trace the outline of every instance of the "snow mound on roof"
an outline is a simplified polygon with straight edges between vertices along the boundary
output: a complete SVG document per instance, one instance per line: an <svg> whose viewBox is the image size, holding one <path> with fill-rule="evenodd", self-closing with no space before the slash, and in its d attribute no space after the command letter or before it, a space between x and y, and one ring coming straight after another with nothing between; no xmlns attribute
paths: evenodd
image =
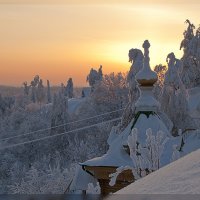
<svg viewBox="0 0 200 200"><path fill-rule="evenodd" d="M141 179L121 190L116 193L119 194L200 194L200 149L168 165L149 175Z"/></svg>
<svg viewBox="0 0 200 200"><path fill-rule="evenodd" d="M114 136L112 135L110 141L110 145L109 149L107 153L101 157L98 157L87 161L83 163L81 163L81 165L92 166L113 166L117 167L124 166L133 166L133 163L128 153L124 150L124 145L127 145L128 136L129 136L131 132L131 128L134 122L134 118L121 134L117 135L115 139L113 138ZM165 146L165 149L161 157L161 166L163 166L171 162L172 152L173 154L173 148L172 148L174 144L179 144L179 142L180 138L175 138L171 136L165 125L159 117L158 115L154 114L149 115L148 117L144 114L140 114L140 115L135 124L134 127L138 129L138 135L139 141L141 141L143 146L144 144L145 146L146 134L146 129L151 128L154 134L161 130L165 133L168 140Z"/></svg>
<svg viewBox="0 0 200 200"><path fill-rule="evenodd" d="M151 115L148 118L145 114L141 114L138 119L134 127L138 129L139 132L138 137L139 137L139 141L141 141L145 142L146 138L146 130L150 128L151 128L154 133L156 133L161 130L162 131L167 135L169 136L170 134L167 128L160 118L157 114Z"/></svg>

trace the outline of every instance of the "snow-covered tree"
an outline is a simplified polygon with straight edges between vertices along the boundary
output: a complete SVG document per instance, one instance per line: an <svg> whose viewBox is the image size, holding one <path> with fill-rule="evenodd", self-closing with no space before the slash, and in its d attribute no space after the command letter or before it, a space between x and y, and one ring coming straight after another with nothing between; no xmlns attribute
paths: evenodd
<svg viewBox="0 0 200 200"><path fill-rule="evenodd" d="M0 93L0 117L6 117L6 114L11 112L8 111L11 111L12 113L12 108L15 103L16 99L13 97L3 97Z"/></svg>
<svg viewBox="0 0 200 200"><path fill-rule="evenodd" d="M130 106L134 107L134 103L137 99L139 96L139 90L137 82L135 78L135 75L142 69L143 65L143 59L144 57L142 51L138 49L130 49L129 52L129 62L133 63L132 64L128 73L127 78L128 85L129 89L129 101L132 105Z"/></svg>
<svg viewBox="0 0 200 200"><path fill-rule="evenodd" d="M156 170L160 168L161 165L160 160L161 156L163 153L165 145L167 141L167 137L166 137L164 132L160 131L156 132L158 133L153 133L151 128L150 130L150 128L146 130L146 139L145 144L142 144L138 139L138 133L137 129L133 129L131 135L129 135L128 140L128 144L130 151L130 156L133 162L134 166L133 168L135 172L140 176L138 177L142 177L142 171L144 175L149 174L148 173Z"/></svg>
<svg viewBox="0 0 200 200"><path fill-rule="evenodd" d="M122 130L129 124L133 117L135 108L135 103L139 97L139 89L138 84L135 78L135 75L142 69L143 65L143 59L144 57L142 51L138 49L133 49L133 48L129 50L129 55L128 53L129 58L129 62L133 63L132 64L128 73L127 77L127 81L129 93L128 98L129 96L129 101L124 111L121 122L120 127L121 131Z"/></svg>
<svg viewBox="0 0 200 200"><path fill-rule="evenodd" d="M135 178L142 177L142 173L147 167L147 161L142 153L142 147L140 141L138 141L138 130L134 128L128 138L128 146L130 150L130 156L133 162L133 171Z"/></svg>
<svg viewBox="0 0 200 200"><path fill-rule="evenodd" d="M128 93L126 79L125 75L121 73L115 74L116 73L112 73L108 75L106 75L104 76L102 81L97 85L96 84L95 89L91 96L92 99L95 104L100 106L109 108L109 110L113 110L115 109L124 107L125 104L126 106L127 100L127 95Z"/></svg>
<svg viewBox="0 0 200 200"><path fill-rule="evenodd" d="M101 81L103 78L102 66L101 64L98 70L99 80Z"/></svg>
<svg viewBox="0 0 200 200"><path fill-rule="evenodd" d="M21 181L22 182L12 183L12 184L9 188L11 193L14 194L64 194L64 193L68 187L74 175L74 171L75 171L73 166L69 169L62 169L58 163L55 167L51 167L51 164L46 171L40 170L42 169L37 169L33 167L27 172L25 176Z"/></svg>
<svg viewBox="0 0 200 200"><path fill-rule="evenodd" d="M94 90L95 83L96 84L97 84L101 81L103 77L102 67L101 65L98 71L92 68L91 69L89 75L88 75L86 80L89 84L91 87L91 92L95 91Z"/></svg>
<svg viewBox="0 0 200 200"><path fill-rule="evenodd" d="M160 168L161 164L160 158L163 153L165 145L168 140L168 139L163 131L159 131L154 135L151 129L147 129L146 133L147 139L146 137L145 152L145 156L148 162L148 165L150 166L147 167L149 171L154 171Z"/></svg>
<svg viewBox="0 0 200 200"><path fill-rule="evenodd" d="M195 125L192 121L191 117L189 116L188 111L187 92L183 83L182 82L181 78L182 66L182 62L175 57L174 53L170 53L167 57L168 65L168 69L165 75L164 85L162 91L161 102L161 106L163 110L169 117L172 121L174 125L173 134L177 135L178 131L178 129L182 129L184 130L188 128L193 128Z"/></svg>
<svg viewBox="0 0 200 200"><path fill-rule="evenodd" d="M164 83L165 74L167 70L167 67L165 65L159 64L160 65L156 65L154 68L154 71L157 73L158 77L158 79L157 84L162 87Z"/></svg>
<svg viewBox="0 0 200 200"><path fill-rule="evenodd" d="M40 79L38 83L36 92L37 102L41 104L43 101L44 103L45 97L45 89L44 88L42 79Z"/></svg>
<svg viewBox="0 0 200 200"><path fill-rule="evenodd" d="M51 127L58 126L64 124L66 124L68 120L68 100L60 91L59 94L54 94L53 104L52 111L51 123ZM67 130L67 126L65 125L64 125L57 128L52 128L52 132L55 132L53 131L60 133L65 132Z"/></svg>
<svg viewBox="0 0 200 200"><path fill-rule="evenodd" d="M30 85L29 87L27 82L25 82L23 83L24 89L24 95L27 96L29 95L29 91Z"/></svg>
<svg viewBox="0 0 200 200"><path fill-rule="evenodd" d="M181 78L186 88L190 88L195 87L200 85L200 29L199 27L196 31L196 33L194 33L195 27L187 18L186 22L188 25L187 30L185 30L183 34L184 36L184 38L181 43L180 48L181 50L183 47L183 51L184 53L182 59L183 65L183 69L181 74Z"/></svg>
<svg viewBox="0 0 200 200"><path fill-rule="evenodd" d="M85 93L84 90L82 90L81 95L82 99L83 98L85 97Z"/></svg>
<svg viewBox="0 0 200 200"><path fill-rule="evenodd" d="M37 74L31 82L30 86L29 87L25 81L24 84L24 92L27 93L30 87L31 91L31 98L30 98L33 103L40 103L40 104L45 101L45 90L44 88L42 79L41 79Z"/></svg>
<svg viewBox="0 0 200 200"><path fill-rule="evenodd" d="M47 103L51 103L52 101L51 90L50 86L50 82L51 81L47 80Z"/></svg>
<svg viewBox="0 0 200 200"><path fill-rule="evenodd" d="M35 81L31 81L31 100L34 104L36 101L36 86L34 82Z"/></svg>
<svg viewBox="0 0 200 200"><path fill-rule="evenodd" d="M132 64L128 77L128 82L130 77L131 78L134 74L135 75L142 69L143 65L143 59L144 57L142 51L139 49L135 49L133 48L129 50L129 55L128 53L129 58L129 62L133 63Z"/></svg>
<svg viewBox="0 0 200 200"><path fill-rule="evenodd" d="M74 94L73 96L73 83L72 78L69 78L67 82L67 84L65 90L65 96L69 98L73 98Z"/></svg>
<svg viewBox="0 0 200 200"><path fill-rule="evenodd" d="M159 100L160 100L160 97L162 90L164 82L165 74L167 70L167 67L165 65L159 64L160 65L156 65L154 69L154 70L157 74L158 78L157 82L154 85L154 87L153 92L155 97Z"/></svg>

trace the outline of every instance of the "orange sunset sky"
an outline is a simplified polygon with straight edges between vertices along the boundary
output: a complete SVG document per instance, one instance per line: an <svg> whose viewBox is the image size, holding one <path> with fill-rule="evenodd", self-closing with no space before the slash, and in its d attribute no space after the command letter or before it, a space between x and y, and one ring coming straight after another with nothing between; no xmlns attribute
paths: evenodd
<svg viewBox="0 0 200 200"><path fill-rule="evenodd" d="M165 64L165 59L168 53L173 51L179 59L182 55L182 51L179 50L180 43L183 37L183 32L187 26L183 23L186 19L190 19L197 27L200 23L200 0L170 0L166 1L158 0L108 0L104 1L96 0L0 0L0 85L14 85L21 86L22 82L26 81L30 82L34 75L39 74L43 80L49 79L52 85L60 85L61 82L66 82L69 77L73 77L74 86L86 86L86 77L91 67L97 68L102 64L104 73L124 71L129 71L130 65L128 61L128 52L130 48L138 48L142 49L142 44L145 39L149 40L151 44L150 52L151 62L150 60L151 67L157 64L161 63Z"/></svg>

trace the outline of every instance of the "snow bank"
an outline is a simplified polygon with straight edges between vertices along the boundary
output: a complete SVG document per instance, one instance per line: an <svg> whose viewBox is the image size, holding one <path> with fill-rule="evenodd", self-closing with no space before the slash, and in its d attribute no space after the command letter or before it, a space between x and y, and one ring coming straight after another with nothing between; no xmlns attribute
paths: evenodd
<svg viewBox="0 0 200 200"><path fill-rule="evenodd" d="M200 194L200 149L168 165L149 175L141 179L121 190L116 193L119 194Z"/></svg>

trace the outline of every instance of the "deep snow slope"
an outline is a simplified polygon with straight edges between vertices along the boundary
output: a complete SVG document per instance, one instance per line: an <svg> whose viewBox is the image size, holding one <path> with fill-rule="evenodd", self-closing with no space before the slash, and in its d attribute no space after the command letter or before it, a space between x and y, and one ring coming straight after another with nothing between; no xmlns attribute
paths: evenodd
<svg viewBox="0 0 200 200"><path fill-rule="evenodd" d="M141 179L121 190L116 193L119 194L200 194L200 149L187 155L166 166L151 174Z"/></svg>

